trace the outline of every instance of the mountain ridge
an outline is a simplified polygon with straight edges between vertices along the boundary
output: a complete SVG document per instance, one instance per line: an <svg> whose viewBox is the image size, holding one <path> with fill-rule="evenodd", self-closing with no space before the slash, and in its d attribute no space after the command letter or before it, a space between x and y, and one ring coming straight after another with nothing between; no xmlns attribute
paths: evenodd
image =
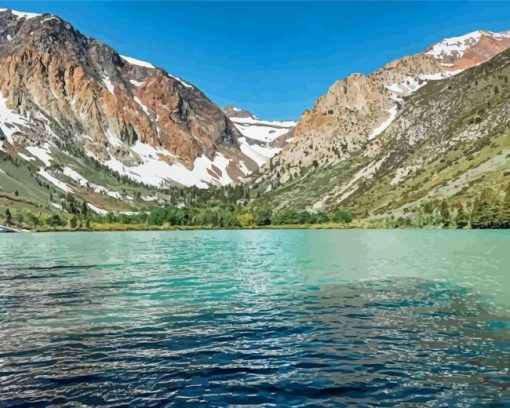
<svg viewBox="0 0 510 408"><path fill-rule="evenodd" d="M147 62L119 54L112 48L100 41L82 34L69 23L55 15L18 12L6 9L0 11L0 149L9 157L21 159L28 168L30 177L26 182L35 186L45 185L56 193L70 193L86 200L92 209L134 209L153 200L143 200L154 195L150 192L179 186L204 188L229 184L242 178L258 168L270 155L251 157L243 152L244 136L222 110L193 85ZM133 189L133 184L145 186L140 200L136 200L133 193L122 192ZM35 188L37 200L48 201L48 193ZM15 177L11 177L4 185L19 184ZM24 190L24 186L17 186L15 192Z"/></svg>
<svg viewBox="0 0 510 408"><path fill-rule="evenodd" d="M291 207L303 210L328 211L349 210L358 217L375 220L397 218L416 226L449 224L460 225L508 225L510 218L510 125L507 119L510 113L510 106L508 102L510 69L510 48L484 63L471 67L456 75L437 81L431 81L407 97L405 104L394 121L373 140L368 141L349 157L327 166L311 166L286 183L262 182L257 187L260 195L258 205L266 205L276 210Z"/></svg>
<svg viewBox="0 0 510 408"><path fill-rule="evenodd" d="M224 113L193 85L145 62L121 55L101 42L83 35L57 16L28 14L6 10L1 12L3 30L1 55L5 65L0 88L5 98L4 110L14 109L23 116L30 114L45 115L49 109L52 117L66 122L63 129L50 129L52 133L69 130L82 133L81 139L73 141L75 145L82 144L86 154L103 163L112 170L135 180L159 187L164 183L200 186L231 183L258 166L239 149L238 139L243 137ZM23 150L25 156L31 153ZM149 174L145 178L140 173Z"/></svg>
<svg viewBox="0 0 510 408"><path fill-rule="evenodd" d="M355 73L342 80L336 81L323 96L319 97L314 107L304 112L297 124L294 133L294 143L284 148L280 155L253 177L257 183L269 179L285 183L289 179L298 175L300 169L313 165L326 165L348 157L363 146L368 140L376 138L396 117L406 98L429 81L440 80L456 74L468 68L489 60L510 46L510 35L483 31L475 31L462 37L463 39L476 38L474 42L469 41L463 53L449 55L447 60L442 57L438 59L428 53L435 45L416 55L403 57L388 63L379 69L368 75Z"/></svg>
<svg viewBox="0 0 510 408"><path fill-rule="evenodd" d="M503 119L508 114L505 102L510 32L496 33L482 30L446 39L413 56L404 56L367 75L356 73L334 83L298 121L265 121L245 109L230 105L221 109L192 84L150 63L120 54L100 41L83 35L57 16L0 10L0 171L0 203L24 202L32 210L67 210L74 197L96 213L132 213L148 207L167 205L198 205L210 199L257 207L268 206L276 211L289 207L314 212L348 210L360 217L375 218L415 213L429 199L435 201L447 199L458 205L459 190L430 182L437 174L443 184L453 183L461 174L460 188L473 194L471 183L477 182L489 189L506 187L501 167L510 166L505 157L508 139ZM457 151L466 152L482 170L472 170ZM477 82L475 95L469 77ZM494 182L483 181L488 174ZM414 181L424 179L422 187Z"/></svg>

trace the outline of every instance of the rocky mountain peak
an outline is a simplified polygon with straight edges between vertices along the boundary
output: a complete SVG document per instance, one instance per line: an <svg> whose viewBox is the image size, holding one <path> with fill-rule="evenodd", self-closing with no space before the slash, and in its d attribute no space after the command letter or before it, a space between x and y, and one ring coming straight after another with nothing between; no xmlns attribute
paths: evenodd
<svg viewBox="0 0 510 408"><path fill-rule="evenodd" d="M255 120L259 119L251 112L247 110L239 108L235 106L231 105L228 105L223 108L224 113L230 118L250 118Z"/></svg>
<svg viewBox="0 0 510 408"><path fill-rule="evenodd" d="M479 30L460 36L447 38L429 48L424 54L431 56L446 66L460 68L458 69L466 68L468 64L472 66L484 61L489 57L493 56L507 49L510 45L510 35L506 32L499 33L483 30Z"/></svg>
<svg viewBox="0 0 510 408"><path fill-rule="evenodd" d="M257 165L240 150L239 139L243 136L226 115L198 89L189 83L147 62L121 55L117 51L100 41L82 34L69 23L56 16L4 10L0 12L0 88L6 111L23 119L23 126L2 122L0 126L8 136L4 149L27 156L27 147L42 146L53 155L59 150L72 148L108 167L113 171L139 182L159 187L177 184L204 187L215 184L227 184L244 176Z"/></svg>
<svg viewBox="0 0 510 408"><path fill-rule="evenodd" d="M378 145L377 138L398 116L405 104L408 97L428 82L445 79L487 61L510 47L510 35L506 32L476 31L463 36L448 38L430 47L424 52L416 55L404 57L391 62L369 75L353 74L344 79L336 81L323 96L319 97L314 107L304 112L294 130L295 142L285 147L279 157L274 159L274 163L261 173L261 179L276 178L281 182L285 182L301 172L301 168L320 165L325 165L343 160L369 143Z"/></svg>

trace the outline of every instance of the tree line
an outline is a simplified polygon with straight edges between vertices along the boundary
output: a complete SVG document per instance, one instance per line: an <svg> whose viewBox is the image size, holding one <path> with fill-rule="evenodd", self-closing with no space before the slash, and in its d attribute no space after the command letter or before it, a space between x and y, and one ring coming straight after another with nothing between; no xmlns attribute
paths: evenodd
<svg viewBox="0 0 510 408"><path fill-rule="evenodd" d="M390 218L386 220L387 226L395 228L402 227L416 227L420 228L429 226L433 226L447 228L470 228L479 229L502 228L510 228L510 182L502 195L495 189L488 187L483 189L472 201L463 203L459 201L454 202L450 202L446 199L429 201L419 206L417 210L411 214L404 212L402 216Z"/></svg>
<svg viewBox="0 0 510 408"><path fill-rule="evenodd" d="M112 212L102 215L90 211L84 202L79 204L73 196L69 195L66 201L62 201L62 209L66 212L47 214L41 212L37 214L27 209L12 211L7 207L4 214L4 222L8 225L14 225L27 228L36 229L91 229L92 224L109 224L167 226L207 227L230 228L255 227L274 225L289 225L339 223L346 224L351 222L353 218L348 211L338 211L334 213L299 211L291 209L285 209L274 211L266 207L257 208L237 205L225 205L219 204L200 207L173 206L159 207L133 213L118 213Z"/></svg>
<svg viewBox="0 0 510 408"><path fill-rule="evenodd" d="M90 211L85 202L79 201L70 193L60 199L61 212L47 213L42 212L34 213L28 209L12 210L4 207L0 212L0 216L7 225L31 229L93 229L93 224L115 224L147 226L173 226L239 228L287 225L324 224L328 223L349 224L353 219L353 213L342 209L332 212L321 212L301 211L289 208L274 210L266 206L252 206L244 203L227 204L222 200L209 200L200 206L193 205L187 206L181 204L150 208L134 213L109 213L102 215ZM504 192L500 192L492 188L485 188L469 202L441 200L434 200L423 203L415 210L404 210L402 215L384 219L387 228L421 228L425 227L458 228L510 228L510 182ZM239 189L235 195L243 194Z"/></svg>
<svg viewBox="0 0 510 408"><path fill-rule="evenodd" d="M243 206L228 205L224 206L218 205L203 207L169 207L153 208L148 211L131 214L113 213L102 215L94 215L92 218L94 222L102 223L123 224L143 224L159 226L167 225L174 226L200 226L223 227L244 227L278 225L320 224L329 223L350 223L353 218L349 212L339 211L332 213L301 211L290 209L285 209L274 211L267 207L255 208L248 208Z"/></svg>

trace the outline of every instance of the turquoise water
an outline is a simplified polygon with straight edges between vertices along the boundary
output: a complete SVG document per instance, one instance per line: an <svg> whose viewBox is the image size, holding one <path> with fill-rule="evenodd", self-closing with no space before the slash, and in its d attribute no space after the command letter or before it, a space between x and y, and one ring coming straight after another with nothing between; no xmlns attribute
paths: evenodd
<svg viewBox="0 0 510 408"><path fill-rule="evenodd" d="M0 236L0 406L116 406L130 404L136 406L224 406L228 405L277 406L510 406L510 231L392 231L221 231L112 233L6 234Z"/></svg>

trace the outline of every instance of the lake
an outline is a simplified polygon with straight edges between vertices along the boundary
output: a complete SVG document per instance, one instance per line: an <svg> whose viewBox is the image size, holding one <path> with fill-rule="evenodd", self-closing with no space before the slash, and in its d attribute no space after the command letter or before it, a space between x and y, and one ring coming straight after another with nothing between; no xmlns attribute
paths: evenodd
<svg viewBox="0 0 510 408"><path fill-rule="evenodd" d="M255 406L510 406L510 231L384 230L304 230L282 231L257 230L253 231L217 231L5 234L0 236L0 406L116 406L128 404L139 406L220 406L245 404Z"/></svg>

